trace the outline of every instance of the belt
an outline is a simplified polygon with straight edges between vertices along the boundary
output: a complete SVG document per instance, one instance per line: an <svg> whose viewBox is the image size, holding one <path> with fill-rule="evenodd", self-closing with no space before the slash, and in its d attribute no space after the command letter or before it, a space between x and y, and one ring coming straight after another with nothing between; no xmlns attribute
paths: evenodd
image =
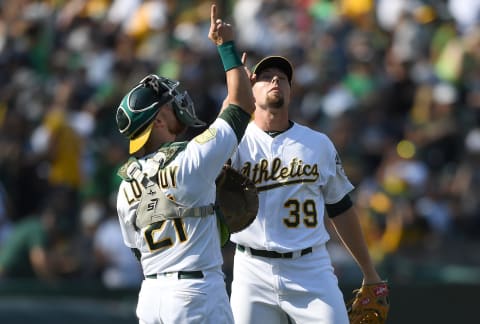
<svg viewBox="0 0 480 324"><path fill-rule="evenodd" d="M280 252L264 250L259 250L247 247L237 244L237 250L238 250L242 252L249 251L251 255L256 256L271 258L281 258L290 259L294 257L294 252L278 253ZM313 247L307 247L309 248L302 249L298 255L298 256L302 256L306 254L310 253L313 251Z"/></svg>
<svg viewBox="0 0 480 324"><path fill-rule="evenodd" d="M176 275L178 279L200 279L204 278L204 275L202 271L180 271L176 272L168 272L156 274L146 275L146 278L152 279L156 279L160 277L165 277L172 276Z"/></svg>

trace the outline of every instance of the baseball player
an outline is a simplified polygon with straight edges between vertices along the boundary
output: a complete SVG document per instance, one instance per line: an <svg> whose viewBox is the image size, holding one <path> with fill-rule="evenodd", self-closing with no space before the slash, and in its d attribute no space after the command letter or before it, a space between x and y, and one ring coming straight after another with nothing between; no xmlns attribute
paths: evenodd
<svg viewBox="0 0 480 324"><path fill-rule="evenodd" d="M214 205L216 193L215 180L225 162L238 145L255 107L249 78L235 49L232 26L217 18L216 7L212 4L209 37L217 46L225 71L230 104L209 127L206 131L189 142L175 142L175 138L188 126L204 126L203 122L197 119L193 105L187 92L181 92L176 81L150 74L126 94L117 110L116 122L120 132L129 138L130 153L135 155L120 169L119 174L123 179L118 192L117 209L125 244L132 249L141 263L145 277L140 290L136 312L140 323L234 323L221 267L223 261Z"/></svg>
<svg viewBox="0 0 480 324"><path fill-rule="evenodd" d="M339 157L333 144L326 135L291 121L288 114L293 70L291 63L285 58L278 56L271 56L263 59L253 68L251 78L256 107L253 121L249 124L237 151L232 158L232 164L256 184L259 195L259 212L254 222L244 230L231 236L231 240L236 243L231 300L235 324L255 323L330 323L339 324L348 323L347 309L326 247L329 235L324 225L324 207L331 222L363 273L365 284L381 281L370 258L349 194L354 188L345 174Z"/></svg>

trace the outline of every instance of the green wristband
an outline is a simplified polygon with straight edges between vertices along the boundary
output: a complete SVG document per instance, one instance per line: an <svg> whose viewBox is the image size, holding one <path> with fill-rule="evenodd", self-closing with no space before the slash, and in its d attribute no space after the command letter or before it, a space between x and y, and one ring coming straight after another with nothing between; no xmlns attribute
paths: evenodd
<svg viewBox="0 0 480 324"><path fill-rule="evenodd" d="M229 70L243 65L240 58L237 53L235 46L234 41L229 41L217 46L218 51L220 55L224 68L225 72L229 71Z"/></svg>

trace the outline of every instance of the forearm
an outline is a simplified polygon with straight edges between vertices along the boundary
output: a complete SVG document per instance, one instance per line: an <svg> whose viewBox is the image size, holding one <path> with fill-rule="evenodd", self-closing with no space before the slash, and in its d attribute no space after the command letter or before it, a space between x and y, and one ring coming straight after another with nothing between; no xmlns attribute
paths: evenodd
<svg viewBox="0 0 480 324"><path fill-rule="evenodd" d="M220 56L226 72L226 79L228 104L236 105L240 107L249 114L252 114L255 108L252 90L250 80L244 66L239 57L233 41L228 42L218 46Z"/></svg>
<svg viewBox="0 0 480 324"><path fill-rule="evenodd" d="M211 23L208 37L217 47L226 75L226 79L228 95L228 100L229 104L238 106L248 114L251 115L255 109L255 106L249 76L246 71L243 63L237 52L234 40L234 32L232 26L221 19L217 16L217 8L215 4L211 4Z"/></svg>
<svg viewBox="0 0 480 324"><path fill-rule="evenodd" d="M348 250L360 268L364 276L364 283L372 283L381 281L381 279L376 271L372 260L370 256L366 242L355 210L353 207L335 217L330 219L332 222L335 229L347 250Z"/></svg>

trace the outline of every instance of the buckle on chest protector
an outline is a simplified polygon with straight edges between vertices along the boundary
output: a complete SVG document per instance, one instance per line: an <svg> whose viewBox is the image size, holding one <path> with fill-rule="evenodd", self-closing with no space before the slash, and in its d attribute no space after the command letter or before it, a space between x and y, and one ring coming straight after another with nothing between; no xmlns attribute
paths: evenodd
<svg viewBox="0 0 480 324"><path fill-rule="evenodd" d="M213 204L205 206L187 208L178 206L177 209L177 213L178 217L205 217L209 215L214 214L214 206Z"/></svg>
<svg viewBox="0 0 480 324"><path fill-rule="evenodd" d="M134 179L140 182L140 183L144 188L148 188L153 186L154 184L142 171L142 167L138 161L132 161L128 166L126 172L127 176L131 179Z"/></svg>
<svg viewBox="0 0 480 324"><path fill-rule="evenodd" d="M142 168L139 162L137 161L131 161L127 167L126 172L127 176L131 179L135 179L144 178L144 176L142 172Z"/></svg>

